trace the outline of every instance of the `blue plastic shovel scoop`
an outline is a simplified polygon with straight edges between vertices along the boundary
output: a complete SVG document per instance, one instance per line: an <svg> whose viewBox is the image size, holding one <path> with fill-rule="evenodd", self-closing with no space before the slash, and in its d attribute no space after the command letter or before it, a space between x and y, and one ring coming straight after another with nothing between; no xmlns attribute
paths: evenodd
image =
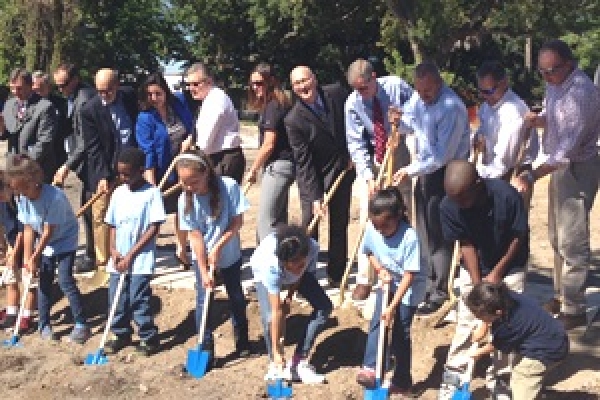
<svg viewBox="0 0 600 400"><path fill-rule="evenodd" d="M202 378L206 373L211 361L211 352L204 349L203 344L204 337L208 316L208 310L212 292L212 288L206 288L200 328L198 334L198 343L195 349L189 349L186 364L186 369L189 375L197 379ZM209 272L209 276L212 277L214 270L214 266L211 266Z"/></svg>
<svg viewBox="0 0 600 400"><path fill-rule="evenodd" d="M388 388L382 387L383 379L382 380L383 361L385 350L385 335L386 327L383 321L380 321L379 335L377 352L376 371L375 386L371 389L365 389L364 394L364 400L384 400L388 399ZM391 284L382 282L382 290L381 315L386 308L388 304L390 285Z"/></svg>

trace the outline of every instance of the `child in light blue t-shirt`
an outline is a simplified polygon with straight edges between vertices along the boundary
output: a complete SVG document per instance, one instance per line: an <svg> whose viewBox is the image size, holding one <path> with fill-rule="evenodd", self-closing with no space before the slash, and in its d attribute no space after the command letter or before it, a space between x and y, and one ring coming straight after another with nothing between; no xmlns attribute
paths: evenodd
<svg viewBox="0 0 600 400"><path fill-rule="evenodd" d="M332 303L315 276L319 248L317 242L309 238L304 228L296 226L281 225L276 232L268 235L262 240L250 259L250 263L256 284L256 291L259 303L266 347L271 362L265 379L273 379L279 376L308 383L322 383L325 379L324 375L317 374L307 360L317 335L323 328L333 307ZM305 329L298 343L290 363L285 364L283 343L285 332L285 319L290 310L291 301L296 290L308 301L313 309ZM287 296L282 300L279 293L287 288Z"/></svg>
<svg viewBox="0 0 600 400"><path fill-rule="evenodd" d="M25 155L19 154L8 157L6 174L11 188L20 195L17 203L18 219L23 225L24 249L31 243L32 254L24 254L24 266L35 275L39 274L38 299L39 321L39 331L43 339L55 340L50 323L50 309L53 302L52 295L55 269L58 273L58 285L68 299L75 323L75 327L69 336L72 341L82 344L89 338L90 334L83 308L81 294L73 277L73 267L78 241L78 223L67 197L61 189L43 183L43 172L38 163Z"/></svg>
<svg viewBox="0 0 600 400"><path fill-rule="evenodd" d="M377 292L376 304L369 329L362 369L358 373L356 382L368 388L373 388L375 384L375 371L379 330L383 327L382 320L386 325L394 318L391 350L397 361L389 389L390 394L409 394L413 384L411 373L411 352L410 329L417 306L424 296L425 286L425 275L421 272L419 244L416 233L409 225L405 214L406 210L401 194L396 187L378 191L369 202L369 221L360 251L365 254L383 282L391 282L390 292L391 300L385 311L381 313L382 291Z"/></svg>
<svg viewBox="0 0 600 400"><path fill-rule="evenodd" d="M155 324L150 304L152 293L150 284L154 271L156 254L156 239L161 224L165 221L166 217L160 190L143 179L145 156L141 149L128 147L119 154L117 166L118 177L121 185L116 188L112 194L104 221L110 226L110 258L106 270L110 272L109 295L109 309L117 290L120 274L127 273L111 327L113 336L106 344L106 350L113 354L130 344L132 335L131 320L133 319L138 327L140 342L136 348L137 352L145 356L153 355L159 348L158 329Z"/></svg>
<svg viewBox="0 0 600 400"><path fill-rule="evenodd" d="M199 327L207 288L214 287L214 276L209 276L210 265L219 271L223 279L231 310L237 356L246 357L250 355L250 347L248 337L248 322L246 314L246 303L241 284L241 269L242 263L239 231L243 222L243 213L249 208L249 204L236 181L229 177L217 175L208 157L203 151L186 151L178 157L177 173L185 191L179 196L178 211L180 230L187 231L191 248L197 287L196 326ZM209 352L213 352L212 328L207 324L203 345Z"/></svg>

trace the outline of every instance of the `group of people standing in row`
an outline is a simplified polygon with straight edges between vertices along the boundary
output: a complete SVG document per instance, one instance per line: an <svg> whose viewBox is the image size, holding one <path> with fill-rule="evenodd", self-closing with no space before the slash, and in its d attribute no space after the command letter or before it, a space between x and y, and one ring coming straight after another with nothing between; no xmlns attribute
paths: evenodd
<svg viewBox="0 0 600 400"><path fill-rule="evenodd" d="M258 64L250 74L248 106L259 112L259 150L246 175L237 114L230 97L216 86L207 66L195 63L186 71L186 84L193 99L203 102L198 111L182 93L172 93L161 74L150 74L141 88L139 102L130 89L119 86L117 70L101 69L95 76L95 90L83 84L74 65L63 64L54 72L54 84L67 100L50 94L48 76L15 69L9 83L13 97L4 104L2 133L9 143L0 212L11 249L8 266L39 270L39 330L43 338L53 338L49 320L49 289L57 267L59 285L69 299L75 322L72 339L81 343L89 337L84 308L72 276L78 224L63 192L51 184L61 184L71 170L83 181L82 204L98 192L104 194L85 216L86 248L84 263L75 267L79 272L105 266L110 274L110 300L115 294L119 273L129 273L106 348L114 353L131 343L131 318L139 325L140 352L150 355L160 348L149 302L157 232L167 213L175 213L176 258L186 269L193 265L197 282L196 321L199 325L207 289L213 287L218 269L229 297L238 356L250 355L245 299L241 287L241 246L239 234L248 204L239 184L256 182L262 170L257 232L259 244L250 258L270 362L267 376L285 376L314 384L325 380L309 363L310 351L334 306L314 276L319 245L316 232L305 232L313 216L329 212L328 285L339 288L347 262L349 213L353 181L360 181L360 214L367 227L359 251L357 284L351 296L356 300L366 300L377 277L391 284L391 300L385 309L378 291L376 311L369 329L364 360L356 380L367 388L375 385L375 361L378 330L393 319L392 348L396 361L389 393L406 396L412 390L410 328L415 315L426 317L436 312L449 297L448 282L453 249L457 241L463 265L459 321L446 364L460 366L466 358L477 358L495 350L520 353L508 367L514 399L534 398L540 393L544 372L568 354L567 330L585 324L585 282L590 262L589 214L598 186L598 148L600 92L578 67L569 46L559 40L550 40L539 49L538 68L547 85L543 112L536 114L510 89L506 73L499 61L486 62L477 71L477 85L483 101L479 111L480 126L472 138L465 104L443 81L436 65L424 61L414 71L414 89L398 76L377 77L370 62L359 58L347 68L349 91L342 84L320 85L309 67L295 67L289 75L295 102L288 98L270 65ZM528 209L534 182L549 174L549 237L555 254L554 299L544 306L549 314L523 295L529 251ZM314 307L291 361L285 362L282 340L291 299L297 291ZM303 227L288 224L288 193L294 179L299 187ZM394 188L379 187L376 178L389 148L393 153ZM10 291L3 326L14 323L18 285ZM488 381L492 390L507 367L496 356ZM475 165L467 161L473 147L483 151L482 162ZM474 350L468 341L483 339L491 330L491 342ZM324 196L343 172L343 177L326 206ZM213 339L209 325L202 342L211 350ZM415 151L412 160L405 136L414 135ZM161 199L161 191L178 184L170 196ZM416 219L408 224L413 195ZM174 172L166 176L172 161L177 160ZM33 309L33 299L26 304L28 317ZM544 129L540 147L536 128ZM401 136L391 139L389 133L397 129ZM188 242L192 250L191 261L186 252Z"/></svg>

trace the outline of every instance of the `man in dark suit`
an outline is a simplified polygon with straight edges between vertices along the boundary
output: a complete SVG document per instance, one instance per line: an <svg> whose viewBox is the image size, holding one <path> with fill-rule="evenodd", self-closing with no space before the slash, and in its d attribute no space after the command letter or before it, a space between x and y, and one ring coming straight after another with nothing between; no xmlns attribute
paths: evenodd
<svg viewBox="0 0 600 400"><path fill-rule="evenodd" d="M119 153L124 147L135 146L135 137L134 130L138 111L136 95L132 88L125 87L119 87L118 74L116 70L108 69L102 69L97 72L95 79L96 89L98 94L88 101L81 110L81 128L84 145L84 150L82 160L82 166L78 175L83 184L84 198L89 200L95 193L106 192L91 207L92 232L86 232L86 241L93 246L95 263L97 267L105 266L108 261L109 253L109 227L104 223L104 219L109 200L110 191L116 179L116 165Z"/></svg>
<svg viewBox="0 0 600 400"><path fill-rule="evenodd" d="M322 204L324 195L339 175L352 165L347 148L344 121L344 105L348 92L339 84L319 87L315 76L308 67L300 66L293 69L290 76L293 91L298 99L284 120L289 140L297 165L297 180L300 193L303 225L307 227L314 215L325 211ZM347 257L347 234L352 184L355 178L355 173L352 169L345 176L329 204L329 244L327 273L330 285L338 287L343 275Z"/></svg>
<svg viewBox="0 0 600 400"><path fill-rule="evenodd" d="M95 94L95 90L82 82L77 68L72 64L65 63L58 66L54 73L54 80L59 92L67 99L67 124L65 128L65 138L64 142L67 158L54 176L54 182L63 185L69 171L73 171L81 176L83 159L85 149L81 127L81 109ZM86 272L95 269L95 255L92 231L92 220L91 211L87 211L83 216L86 239L86 249L83 262L75 266L75 272ZM81 205L85 204L87 198L83 189L81 195Z"/></svg>
<svg viewBox="0 0 600 400"><path fill-rule="evenodd" d="M42 98L32 90L32 77L30 73L20 67L11 72L9 79L9 85L13 97L6 101L3 111L3 115L5 127L2 138L8 141L8 147L9 153L18 154L27 154L40 164L45 174L44 178L45 182L51 182L57 167L53 147L53 142L58 124L56 111L49 101Z"/></svg>
<svg viewBox="0 0 600 400"><path fill-rule="evenodd" d="M50 101L54 107L57 113L58 122L58 126L54 140L54 149L57 167L63 165L67 159L67 155L64 144L66 136L69 132L67 128L68 121L67 116L68 108L66 99L52 92L51 82L47 73L40 71L34 71L32 74L32 87L35 92L42 97Z"/></svg>

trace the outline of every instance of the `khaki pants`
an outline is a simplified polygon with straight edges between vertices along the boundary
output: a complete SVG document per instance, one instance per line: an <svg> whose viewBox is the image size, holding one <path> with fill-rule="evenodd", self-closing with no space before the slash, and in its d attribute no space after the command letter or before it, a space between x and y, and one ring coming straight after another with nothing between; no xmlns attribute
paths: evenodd
<svg viewBox="0 0 600 400"><path fill-rule="evenodd" d="M92 221L92 227L94 238L95 254L97 266L104 266L108 263L109 255L109 236L110 228L104 221L110 198L111 191L109 193L102 196L95 202L91 205Z"/></svg>
<svg viewBox="0 0 600 400"><path fill-rule="evenodd" d="M519 359L513 366L510 382L510 386L512 393L512 398L516 400L524 399L531 400L535 400L539 395L542 389L544 377L547 371L556 365L548 366L540 361L524 357L518 357Z"/></svg>
<svg viewBox="0 0 600 400"><path fill-rule="evenodd" d="M373 268L369 264L367 256L359 253L357 256L358 272L356 280L357 284L364 284L375 285L376 279ZM405 136L400 136L398 146L394 155L392 172L394 172L410 163L410 154L406 145L406 140ZM368 220L368 214L369 192L367 182L361 179L359 191L359 218L361 225ZM410 180L398 186L407 210L407 214L410 218L412 214L412 183ZM380 166L375 166L373 170L375 177L379 174Z"/></svg>
<svg viewBox="0 0 600 400"><path fill-rule="evenodd" d="M473 286L468 272L461 267L459 279L461 283L460 290L460 296L458 304L458 314L456 331L451 344L447 359L447 365L460 367L471 345L470 336L478 321L463 301L463 297L471 291ZM509 372L511 355L495 351L492 355L492 364L491 368L488 372L486 379L490 382L498 375L502 373ZM526 275L526 267L519 271L506 276L503 281L509 289L521 293L524 291Z"/></svg>
<svg viewBox="0 0 600 400"><path fill-rule="evenodd" d="M585 285L591 260L590 239L590 211L593 205L598 186L598 180L600 176L600 158L597 156L590 160L583 162L571 162L568 167L552 172L549 186L548 233L554 253L554 289L556 297L562 299L562 312L573 315L583 314L586 310Z"/></svg>

